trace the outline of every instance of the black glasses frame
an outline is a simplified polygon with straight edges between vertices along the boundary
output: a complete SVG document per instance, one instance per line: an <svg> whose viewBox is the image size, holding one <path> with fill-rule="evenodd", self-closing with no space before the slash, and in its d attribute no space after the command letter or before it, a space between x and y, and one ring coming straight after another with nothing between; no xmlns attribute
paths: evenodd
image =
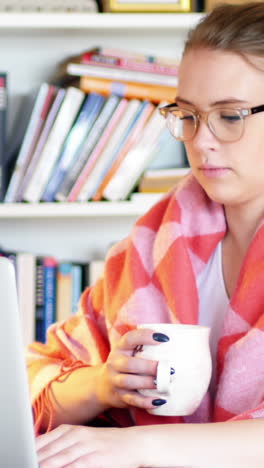
<svg viewBox="0 0 264 468"><path fill-rule="evenodd" d="M229 108L239 112L242 118L244 118L250 115L258 113L264 111L264 104L262 105L257 106L250 108ZM167 113L174 109L176 110L180 108L182 108L176 103L172 103L167 105L160 108L159 109L160 112L162 116L166 117ZM195 114L196 115L200 114L198 113L200 112L191 110L189 111Z"/></svg>

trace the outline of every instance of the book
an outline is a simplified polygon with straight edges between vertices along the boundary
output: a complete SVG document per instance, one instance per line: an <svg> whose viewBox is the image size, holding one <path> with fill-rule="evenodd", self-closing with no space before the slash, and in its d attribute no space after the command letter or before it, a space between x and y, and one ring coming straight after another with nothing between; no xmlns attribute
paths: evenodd
<svg viewBox="0 0 264 468"><path fill-rule="evenodd" d="M140 114L137 118L134 125L129 133L127 138L125 142L120 149L118 153L115 157L113 162L95 193L93 196L93 201L98 201L102 199L104 190L107 185L116 172L122 161L129 150L130 150L140 137L141 133L149 118L153 112L156 107L148 101L143 101L143 104L140 110Z"/></svg>
<svg viewBox="0 0 264 468"><path fill-rule="evenodd" d="M103 273L105 262L104 260L98 259L94 259L90 261L88 265L89 269L89 286L90 286L94 285L97 280Z"/></svg>
<svg viewBox="0 0 264 468"><path fill-rule="evenodd" d="M47 330L51 324L55 322L56 318L56 287L57 265L57 261L54 257L46 256L44 258L43 265L44 269L43 274L44 298L44 304L42 328L42 338L45 343L46 340L46 334Z"/></svg>
<svg viewBox="0 0 264 468"><path fill-rule="evenodd" d="M127 99L121 98L117 105L111 114L110 118L104 129L103 128L102 133L97 143L89 156L86 161L80 173L76 171L77 177L76 179L74 174L73 184L71 189L67 197L67 201L71 202L75 201L79 193L89 174L92 170L95 165L97 160L100 156L108 141L112 135L128 103ZM57 195L61 198L61 193ZM114 97L114 95L110 98ZM74 166L73 171L74 173Z"/></svg>
<svg viewBox="0 0 264 468"><path fill-rule="evenodd" d="M143 105L142 101L135 99L129 101L120 120L107 144L90 173L83 186L77 198L78 201L86 201L91 199L108 171L115 157L125 143L130 131L131 131L138 117Z"/></svg>
<svg viewBox="0 0 264 468"><path fill-rule="evenodd" d="M7 163L8 163L6 154L7 150L7 104L8 101L7 96L7 73L3 72L0 72L0 202L4 200L8 182L8 174Z"/></svg>
<svg viewBox="0 0 264 468"><path fill-rule="evenodd" d="M36 272L35 295L36 299L35 314L35 319L36 321L35 326L36 328L35 333L35 337L37 341L45 343L44 322L44 258L37 255L36 262Z"/></svg>
<svg viewBox="0 0 264 468"><path fill-rule="evenodd" d="M58 263L57 274L57 284L56 307L56 320L59 322L66 320L70 315L72 311L72 266L71 262L62 261Z"/></svg>
<svg viewBox="0 0 264 468"><path fill-rule="evenodd" d="M24 200L30 202L38 202L41 198L43 192L49 179L51 173L56 162L69 131L79 111L85 95L81 90L70 86L66 91L65 96L57 115L54 123L49 134L43 149L38 159L38 161L23 197Z"/></svg>
<svg viewBox="0 0 264 468"><path fill-rule="evenodd" d="M115 68L105 67L98 65L93 65L81 63L69 63L67 67L67 74L75 76L89 76L108 79L119 81L123 81L145 83L155 85L168 86L177 88L178 80L177 76L173 76L155 73L145 72L141 72L134 70L121 69Z"/></svg>
<svg viewBox="0 0 264 468"><path fill-rule="evenodd" d="M166 123L159 112L158 106L152 115L144 129L138 142L126 155L116 172L105 188L103 194L104 198L113 201L122 200L126 198L130 193L149 162L153 152L153 147L155 147L156 142L165 127Z"/></svg>
<svg viewBox="0 0 264 468"><path fill-rule="evenodd" d="M36 257L34 254L26 252L18 252L16 255L16 271L18 290L18 301L21 318L22 333L24 345L27 345L31 343L35 340L35 314L36 300L35 295L36 273Z"/></svg>
<svg viewBox="0 0 264 468"><path fill-rule="evenodd" d="M44 82L40 87L34 105L22 143L8 187L4 202L8 203L16 201L17 193L20 187L24 175L27 169L45 120L55 95L55 87Z"/></svg>
<svg viewBox="0 0 264 468"><path fill-rule="evenodd" d="M97 115L94 115L93 125L82 146L79 152L69 166L67 171L65 170L61 177L61 182L58 186L56 193L54 195L55 199L61 201L66 200L74 185L86 162L101 136L119 101L119 97L112 95L107 99L102 107L98 108ZM103 99L102 95L100 99Z"/></svg>
<svg viewBox="0 0 264 468"><path fill-rule="evenodd" d="M133 59L129 57L123 56L123 57L98 53L90 52L86 52L82 54L81 63L92 65L96 65L101 66L120 69L141 71L149 73L153 73L169 75L176 76L178 73L178 66L173 65L169 65L162 63L145 61Z"/></svg>
<svg viewBox="0 0 264 468"><path fill-rule="evenodd" d="M70 167L71 163L76 160L84 142L92 127L95 120L103 105L105 99L100 95L96 93L90 93L86 98L78 115L66 139L59 157L52 172L49 180L41 198L41 200L49 202L53 201L56 192L68 167Z"/></svg>
<svg viewBox="0 0 264 468"><path fill-rule="evenodd" d="M16 196L16 201L21 202L23 199L25 191L30 181L43 149L53 125L66 93L65 89L59 89L46 119L44 126L32 156L31 160L22 180Z"/></svg>
<svg viewBox="0 0 264 468"><path fill-rule="evenodd" d="M186 155L184 144L173 137L170 132L166 126L162 132L153 149L153 153L149 164L147 169L166 169L178 167L183 167L188 166L188 161Z"/></svg>
<svg viewBox="0 0 264 468"><path fill-rule="evenodd" d="M122 58L144 62L157 63L169 65L174 66L178 66L179 60L175 58L148 54L142 53L134 50L118 48L103 46L97 46L85 52L81 55L77 61L81 61L80 60L85 53L92 54L98 54L115 57Z"/></svg>
<svg viewBox="0 0 264 468"><path fill-rule="evenodd" d="M80 89L87 93L94 91L102 94L106 96L113 94L130 99L132 98L145 99L155 103L159 103L165 100L169 102L174 102L177 92L175 87L152 85L142 83L119 81L115 81L108 79L84 76L80 77Z"/></svg>
<svg viewBox="0 0 264 468"><path fill-rule="evenodd" d="M190 172L190 167L180 167L178 168L146 170L143 174L139 182L138 187L138 192L145 193L163 193L168 191L180 181L184 177Z"/></svg>

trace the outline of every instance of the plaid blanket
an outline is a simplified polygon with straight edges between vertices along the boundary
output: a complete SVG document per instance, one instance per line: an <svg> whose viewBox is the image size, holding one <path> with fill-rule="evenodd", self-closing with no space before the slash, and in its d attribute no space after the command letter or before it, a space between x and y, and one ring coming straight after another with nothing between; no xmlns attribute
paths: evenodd
<svg viewBox="0 0 264 468"><path fill-rule="evenodd" d="M226 230L224 211L222 206L210 200L191 174L186 178L178 189L170 192L142 217L138 219L129 236L111 248L106 259L104 274L92 288L88 288L81 296L78 313L62 323L53 324L48 331L46 344L34 343L28 348L27 359L33 406L37 431L44 410L50 407L49 390L51 383L80 366L93 366L105 361L111 348L125 332L134 328L140 323L158 322L198 324L198 297L196 279L205 266L219 241L224 237ZM140 409L112 409L102 417L119 426L188 422L211 422L264 417L264 227L262 222L250 245L241 269L236 289L230 301L217 351L217 388L214 400L208 393L195 413L186 417L164 417L151 415ZM52 411L50 411L50 429L52 425Z"/></svg>

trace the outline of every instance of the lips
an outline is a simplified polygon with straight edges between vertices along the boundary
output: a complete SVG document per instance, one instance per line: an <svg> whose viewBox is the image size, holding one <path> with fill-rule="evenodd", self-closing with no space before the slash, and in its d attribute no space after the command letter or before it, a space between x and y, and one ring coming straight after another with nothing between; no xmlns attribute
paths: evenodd
<svg viewBox="0 0 264 468"><path fill-rule="evenodd" d="M205 176L209 178L217 178L224 177L229 171L230 173L230 169L226 167L210 165L208 164L206 164L199 167L199 171Z"/></svg>

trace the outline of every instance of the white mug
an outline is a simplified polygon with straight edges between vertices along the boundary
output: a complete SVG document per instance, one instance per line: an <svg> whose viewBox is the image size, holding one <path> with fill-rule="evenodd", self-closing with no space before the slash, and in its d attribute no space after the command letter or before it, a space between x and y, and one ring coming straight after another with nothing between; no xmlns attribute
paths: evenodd
<svg viewBox="0 0 264 468"><path fill-rule="evenodd" d="M163 324L142 324L137 327L150 329L157 333L161 333L169 336L169 341L159 343L158 345L142 345L138 351L136 351L135 356L158 361L156 384L157 389L143 389L137 390L143 395L166 400L166 404L147 410L150 414L170 416L183 416L192 414L199 406L208 388L210 382L212 370L212 364L209 344L210 328L204 326L183 324Z"/></svg>

